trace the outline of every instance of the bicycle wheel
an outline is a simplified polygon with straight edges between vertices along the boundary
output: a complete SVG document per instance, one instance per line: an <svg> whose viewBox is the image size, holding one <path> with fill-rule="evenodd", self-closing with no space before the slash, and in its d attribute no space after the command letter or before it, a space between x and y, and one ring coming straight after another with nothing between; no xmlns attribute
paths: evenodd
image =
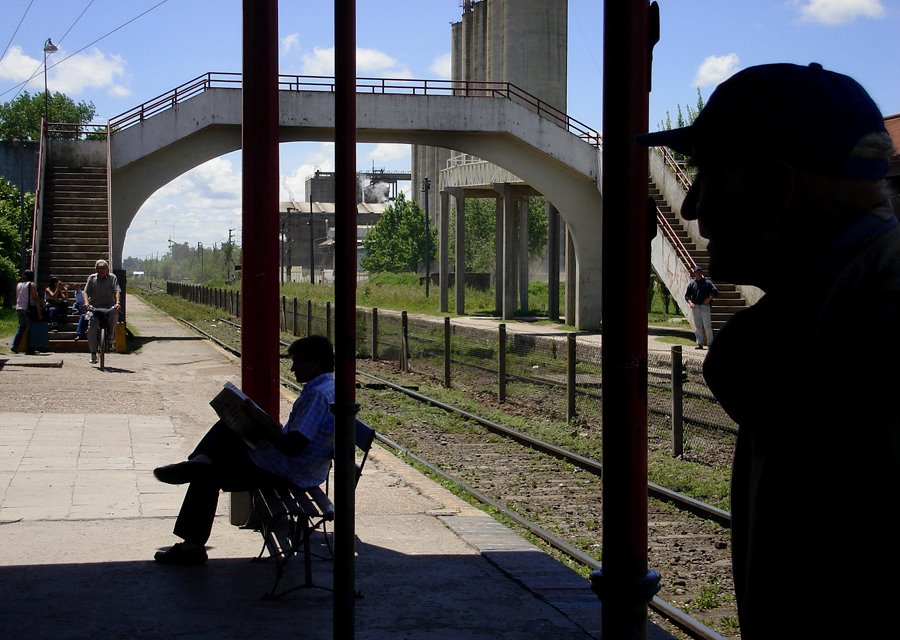
<svg viewBox="0 0 900 640"><path fill-rule="evenodd" d="M105 363L106 341L106 334L107 330L106 327L101 327L100 330L99 357L99 367L101 371L104 370Z"/></svg>

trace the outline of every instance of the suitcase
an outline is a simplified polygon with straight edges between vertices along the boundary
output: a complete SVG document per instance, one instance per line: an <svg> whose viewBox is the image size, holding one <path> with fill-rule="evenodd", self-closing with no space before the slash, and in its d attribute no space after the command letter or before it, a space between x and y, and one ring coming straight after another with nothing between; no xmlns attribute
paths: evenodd
<svg viewBox="0 0 900 640"><path fill-rule="evenodd" d="M30 322L28 330L28 336L29 350L42 349L46 349L49 345L49 340L48 323L44 322Z"/></svg>

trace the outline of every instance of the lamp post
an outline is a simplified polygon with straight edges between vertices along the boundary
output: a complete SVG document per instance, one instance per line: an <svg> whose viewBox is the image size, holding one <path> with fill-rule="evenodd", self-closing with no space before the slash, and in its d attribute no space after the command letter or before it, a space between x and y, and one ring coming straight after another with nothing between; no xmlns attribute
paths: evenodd
<svg viewBox="0 0 900 640"><path fill-rule="evenodd" d="M310 193L309 210L309 219L308 223L309 227L309 241L310 263L310 284L314 284L314 264L315 260L314 251L314 235L313 231L314 227L313 222L313 206L311 194Z"/></svg>
<svg viewBox="0 0 900 640"><path fill-rule="evenodd" d="M48 38L43 48L44 56L44 67L45 103L44 117L45 123L49 120L49 96L47 78L47 56L58 51L58 47L54 44L50 38Z"/></svg>
<svg viewBox="0 0 900 640"><path fill-rule="evenodd" d="M425 288L426 300L429 296L430 278L430 227L429 204L430 178L423 178L421 191L425 194L424 202L425 222Z"/></svg>
<svg viewBox="0 0 900 640"><path fill-rule="evenodd" d="M284 275L284 259L285 253L284 248L286 231L285 230L285 223L284 221L281 222L280 243L280 284L284 284L285 280Z"/></svg>

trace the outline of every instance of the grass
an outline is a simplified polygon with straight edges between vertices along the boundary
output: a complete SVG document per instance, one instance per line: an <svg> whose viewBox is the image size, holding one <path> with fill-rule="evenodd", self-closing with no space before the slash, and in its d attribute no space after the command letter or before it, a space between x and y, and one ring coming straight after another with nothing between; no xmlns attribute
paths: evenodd
<svg viewBox="0 0 900 640"><path fill-rule="evenodd" d="M14 308L0 308L0 335L4 338L9 338L10 343L18 326L18 318ZM4 352L10 352L11 344L4 344L0 346Z"/></svg>
<svg viewBox="0 0 900 640"><path fill-rule="evenodd" d="M414 273L383 273L374 275L357 285L357 305L364 307L436 315L456 316L454 313L441 313L440 308L440 288L433 282L426 298L423 278ZM334 289L331 285L313 284L306 282L292 282L281 285L281 295L290 299L311 300L316 303L334 302ZM689 327L688 322L671 300L667 309L662 295L653 295L648 315L648 326ZM489 316L495 314L495 293L493 288L481 291L467 286L465 294L466 314L473 316ZM529 286L529 309L518 312L517 317L540 318L547 316L549 307L549 289L547 283L533 281ZM223 289L240 289L240 283L221 280L208 283L209 287ZM574 331L574 327L546 319L539 319L538 324L550 324ZM565 285L560 283L560 310L565 310ZM448 290L448 299L452 302L455 298L455 289L451 286ZM687 342L674 342L674 344L692 344L692 340Z"/></svg>

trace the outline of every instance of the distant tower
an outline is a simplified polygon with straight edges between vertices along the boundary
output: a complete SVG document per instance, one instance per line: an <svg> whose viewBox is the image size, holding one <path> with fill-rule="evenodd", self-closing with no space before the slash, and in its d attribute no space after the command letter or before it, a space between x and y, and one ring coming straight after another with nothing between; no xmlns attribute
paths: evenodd
<svg viewBox="0 0 900 640"><path fill-rule="evenodd" d="M509 82L565 113L567 81L567 0L459 0L463 13L461 21L451 25L451 59L453 80L464 80ZM423 193L418 190L424 177L430 177L432 185L440 186L439 176L452 152L445 149L415 145L412 150L412 194L424 210ZM431 188L429 211L439 212L439 188Z"/></svg>

